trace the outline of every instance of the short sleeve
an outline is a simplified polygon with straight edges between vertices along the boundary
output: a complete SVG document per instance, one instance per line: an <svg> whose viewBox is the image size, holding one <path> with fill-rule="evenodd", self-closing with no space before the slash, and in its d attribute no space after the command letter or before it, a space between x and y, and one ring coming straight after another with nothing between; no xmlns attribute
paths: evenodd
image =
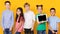
<svg viewBox="0 0 60 34"><path fill-rule="evenodd" d="M36 21L37 19L37 14L35 17Z"/></svg>
<svg viewBox="0 0 60 34"><path fill-rule="evenodd" d="M58 24L60 21L60 19L58 17L57 20Z"/></svg>
<svg viewBox="0 0 60 34"><path fill-rule="evenodd" d="M32 18L35 22L35 14L33 12L32 17Z"/></svg>
<svg viewBox="0 0 60 34"><path fill-rule="evenodd" d="M49 21L49 18L47 18L46 21Z"/></svg>
<svg viewBox="0 0 60 34"><path fill-rule="evenodd" d="M47 18L47 22L49 23L49 18Z"/></svg>

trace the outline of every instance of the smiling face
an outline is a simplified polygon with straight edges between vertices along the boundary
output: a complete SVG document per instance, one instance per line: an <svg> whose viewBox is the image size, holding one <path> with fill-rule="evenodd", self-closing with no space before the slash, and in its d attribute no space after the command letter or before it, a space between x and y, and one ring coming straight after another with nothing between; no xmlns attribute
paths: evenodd
<svg viewBox="0 0 60 34"><path fill-rule="evenodd" d="M56 14L55 10L51 10L50 12L51 16L55 16L55 12Z"/></svg>
<svg viewBox="0 0 60 34"><path fill-rule="evenodd" d="M18 12L16 12L19 17L21 13L21 12L18 8L17 11Z"/></svg>
<svg viewBox="0 0 60 34"><path fill-rule="evenodd" d="M26 5L25 6L26 11L30 10L30 6Z"/></svg>
<svg viewBox="0 0 60 34"><path fill-rule="evenodd" d="M39 13L42 13L42 7L38 7L37 9Z"/></svg>
<svg viewBox="0 0 60 34"><path fill-rule="evenodd" d="M5 4L6 9L10 9L10 4L8 3Z"/></svg>

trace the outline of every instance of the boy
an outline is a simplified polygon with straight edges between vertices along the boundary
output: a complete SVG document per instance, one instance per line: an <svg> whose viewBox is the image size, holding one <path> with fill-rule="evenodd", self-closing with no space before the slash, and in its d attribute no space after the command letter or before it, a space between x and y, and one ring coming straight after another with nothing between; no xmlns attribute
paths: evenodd
<svg viewBox="0 0 60 34"><path fill-rule="evenodd" d="M56 9L55 8L51 8L50 11L51 16L48 18L48 23L49 21L48 25L49 23L49 33L47 34L57 34L58 28L58 24L60 21L60 19L55 15L56 13Z"/></svg>
<svg viewBox="0 0 60 34"><path fill-rule="evenodd" d="M24 7L26 10L25 14L24 12L25 21L24 26L25 34L34 34L33 31L34 24L35 20L35 16L33 12L33 11L30 10L30 4L26 3L25 2Z"/></svg>
<svg viewBox="0 0 60 34"><path fill-rule="evenodd" d="M11 34L11 32L9 32L13 29L12 28L14 22L14 18L13 13L10 9L10 5L11 5L10 1L5 1L5 5L6 9L3 13L2 16L2 22L4 33L5 34Z"/></svg>
<svg viewBox="0 0 60 34"><path fill-rule="evenodd" d="M39 22L38 17L38 15L45 14L41 12L43 11L43 5L36 5L38 12L38 14L36 16L36 20L38 23L37 30L37 34L46 34L46 22Z"/></svg>

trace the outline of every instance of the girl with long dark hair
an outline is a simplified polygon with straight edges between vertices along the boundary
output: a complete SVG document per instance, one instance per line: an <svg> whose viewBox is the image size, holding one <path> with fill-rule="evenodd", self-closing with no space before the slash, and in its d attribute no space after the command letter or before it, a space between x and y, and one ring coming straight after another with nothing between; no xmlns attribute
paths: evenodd
<svg viewBox="0 0 60 34"><path fill-rule="evenodd" d="M16 11L17 11L16 14L16 21L15 30L15 34L21 34L21 33L23 29L24 22L24 18L23 9L20 7L18 7Z"/></svg>

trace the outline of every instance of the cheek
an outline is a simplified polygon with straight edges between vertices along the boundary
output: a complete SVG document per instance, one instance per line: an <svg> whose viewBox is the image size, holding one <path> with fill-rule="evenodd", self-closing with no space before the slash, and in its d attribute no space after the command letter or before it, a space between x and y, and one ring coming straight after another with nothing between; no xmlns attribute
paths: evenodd
<svg viewBox="0 0 60 34"><path fill-rule="evenodd" d="M8 8L10 8L10 6L5 6Z"/></svg>
<svg viewBox="0 0 60 34"><path fill-rule="evenodd" d="M54 13L51 13L51 15L54 15Z"/></svg>
<svg viewBox="0 0 60 34"><path fill-rule="evenodd" d="M52 12L51 14L53 14Z"/></svg>
<svg viewBox="0 0 60 34"><path fill-rule="evenodd" d="M38 11L43 11L39 9Z"/></svg>
<svg viewBox="0 0 60 34"><path fill-rule="evenodd" d="M20 15L20 12L17 13Z"/></svg>
<svg viewBox="0 0 60 34"><path fill-rule="evenodd" d="M18 14L18 12L15 13Z"/></svg>
<svg viewBox="0 0 60 34"><path fill-rule="evenodd" d="M19 12L16 13L19 14Z"/></svg>
<svg viewBox="0 0 60 34"><path fill-rule="evenodd" d="M7 7L10 8L10 6Z"/></svg>
<svg viewBox="0 0 60 34"><path fill-rule="evenodd" d="M50 14L52 14L51 11Z"/></svg>
<svg viewBox="0 0 60 34"><path fill-rule="evenodd" d="M38 12L40 13L39 9Z"/></svg>
<svg viewBox="0 0 60 34"><path fill-rule="evenodd" d="M29 7L26 7L26 9L29 9Z"/></svg>
<svg viewBox="0 0 60 34"><path fill-rule="evenodd" d="M40 11L39 8L38 11Z"/></svg>
<svg viewBox="0 0 60 34"><path fill-rule="evenodd" d="M51 14L52 16L52 13Z"/></svg>
<svg viewBox="0 0 60 34"><path fill-rule="evenodd" d="M21 15L21 12L20 13Z"/></svg>
<svg viewBox="0 0 60 34"><path fill-rule="evenodd" d="M27 6L26 9L28 9Z"/></svg>

